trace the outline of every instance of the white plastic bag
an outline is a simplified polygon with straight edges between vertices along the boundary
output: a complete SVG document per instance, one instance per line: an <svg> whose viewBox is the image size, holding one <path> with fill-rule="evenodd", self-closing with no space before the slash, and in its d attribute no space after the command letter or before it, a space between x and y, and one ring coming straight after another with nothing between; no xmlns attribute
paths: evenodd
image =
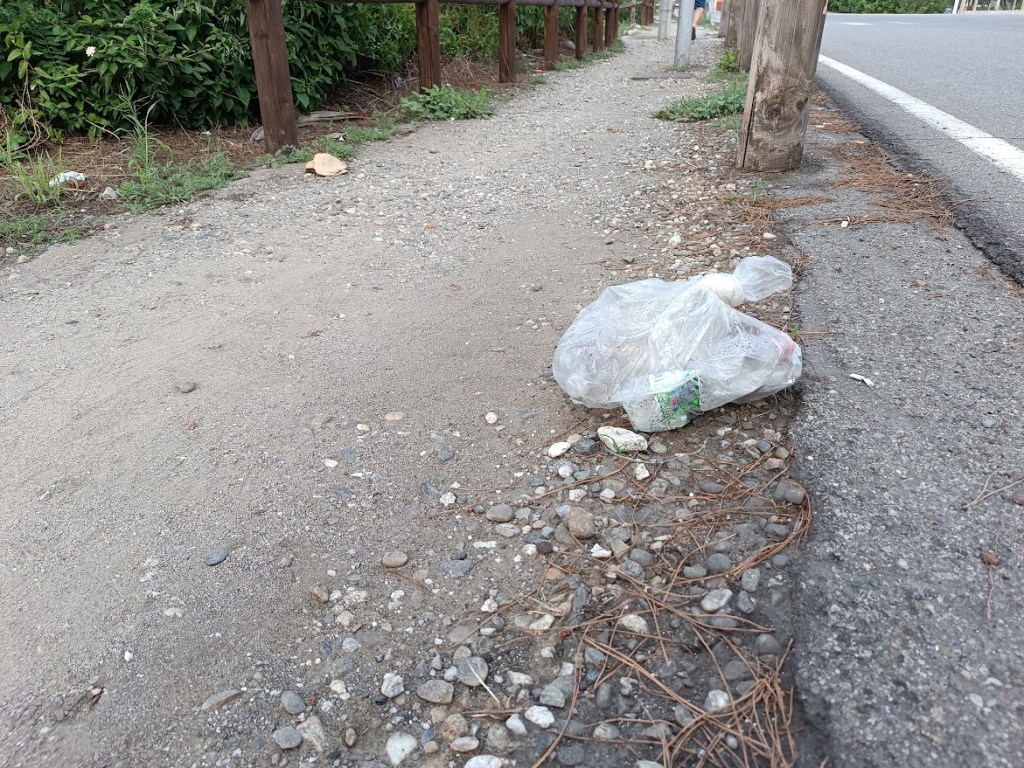
<svg viewBox="0 0 1024 768"><path fill-rule="evenodd" d="M743 258L732 275L715 273L683 281L644 280L608 288L573 321L554 352L553 371L555 379L573 400L592 408L624 407L635 430L649 432L669 430L684 426L693 415L733 402L745 402L771 395L793 384L801 373L801 350L787 334L733 308L746 301L758 301L793 284L789 266L771 256Z"/></svg>

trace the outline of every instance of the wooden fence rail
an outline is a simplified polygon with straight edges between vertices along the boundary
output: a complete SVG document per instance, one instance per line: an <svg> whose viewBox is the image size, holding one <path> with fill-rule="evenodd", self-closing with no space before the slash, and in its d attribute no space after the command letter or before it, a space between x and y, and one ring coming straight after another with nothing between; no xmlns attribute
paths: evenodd
<svg viewBox="0 0 1024 768"><path fill-rule="evenodd" d="M440 28L439 4L485 5L498 7L499 39L499 83L515 83L516 6L536 6L545 8L544 66L551 70L558 58L558 8L575 8L575 57L584 58L588 44L588 11L592 9L590 39L594 50L602 50L618 38L621 5L619 0L321 0L327 2L379 4L384 3L411 3L415 5L420 91L441 84ZM291 86L281 0L247 0L247 10L260 109L267 152L274 152L285 146L298 146L297 124ZM653 23L654 0L638 0L625 7L641 9L641 24Z"/></svg>

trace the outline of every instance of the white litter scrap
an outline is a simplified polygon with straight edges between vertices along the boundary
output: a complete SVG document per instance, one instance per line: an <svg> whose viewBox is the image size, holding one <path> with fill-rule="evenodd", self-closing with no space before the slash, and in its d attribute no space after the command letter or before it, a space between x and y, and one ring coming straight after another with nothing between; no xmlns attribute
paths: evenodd
<svg viewBox="0 0 1024 768"><path fill-rule="evenodd" d="M849 378L864 383L868 388L874 388L875 386L874 382L870 378L854 373L849 374Z"/></svg>

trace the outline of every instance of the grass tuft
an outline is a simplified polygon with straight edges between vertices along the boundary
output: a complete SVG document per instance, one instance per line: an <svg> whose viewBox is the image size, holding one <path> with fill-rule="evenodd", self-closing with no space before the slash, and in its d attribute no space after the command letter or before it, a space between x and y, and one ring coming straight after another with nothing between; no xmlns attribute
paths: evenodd
<svg viewBox="0 0 1024 768"><path fill-rule="evenodd" d="M679 122L694 122L719 118L742 113L745 105L746 95L746 88L744 84L735 83L724 89L703 97L683 99L658 112L655 116L661 119Z"/></svg>

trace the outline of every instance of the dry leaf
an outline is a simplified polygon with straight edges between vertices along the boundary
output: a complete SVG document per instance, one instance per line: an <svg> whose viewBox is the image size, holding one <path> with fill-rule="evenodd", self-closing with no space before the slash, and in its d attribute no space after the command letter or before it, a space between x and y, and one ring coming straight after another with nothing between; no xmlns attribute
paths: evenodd
<svg viewBox="0 0 1024 768"><path fill-rule="evenodd" d="M348 172L348 167L346 163L333 155L326 153L316 153L312 160L306 163L305 168L306 172L311 172L322 177L331 177L343 174Z"/></svg>
<svg viewBox="0 0 1024 768"><path fill-rule="evenodd" d="M992 552L985 552L981 555L981 559L983 563L989 566L994 566L999 565L1000 559L996 553Z"/></svg>

